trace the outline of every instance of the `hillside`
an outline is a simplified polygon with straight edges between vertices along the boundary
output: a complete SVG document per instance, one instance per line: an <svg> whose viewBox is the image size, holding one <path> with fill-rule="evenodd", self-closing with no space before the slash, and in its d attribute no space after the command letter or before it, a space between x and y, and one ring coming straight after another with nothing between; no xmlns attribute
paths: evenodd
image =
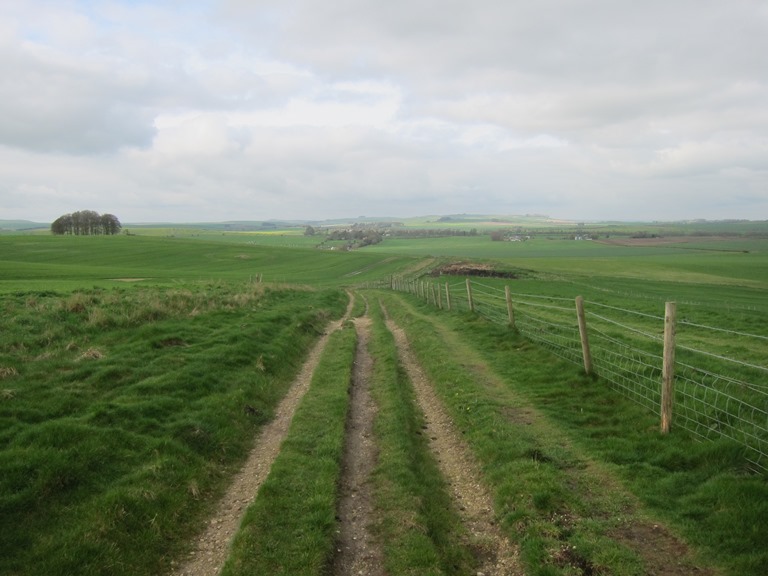
<svg viewBox="0 0 768 576"><path fill-rule="evenodd" d="M50 223L43 223L26 220L6 220L0 219L0 231L22 231L43 229L47 229L50 227Z"/></svg>

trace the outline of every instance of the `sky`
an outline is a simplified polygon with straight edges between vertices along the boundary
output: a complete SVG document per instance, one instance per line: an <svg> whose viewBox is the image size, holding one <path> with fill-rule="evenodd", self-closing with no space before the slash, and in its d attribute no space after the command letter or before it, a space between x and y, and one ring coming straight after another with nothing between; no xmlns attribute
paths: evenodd
<svg viewBox="0 0 768 576"><path fill-rule="evenodd" d="M506 215L539 214L574 220L768 219L768 2L759 0L159 0L0 0L0 218L48 222L79 209L114 214L123 222L208 222L280 219L317 220L363 216L403 217L470 213Z"/></svg>

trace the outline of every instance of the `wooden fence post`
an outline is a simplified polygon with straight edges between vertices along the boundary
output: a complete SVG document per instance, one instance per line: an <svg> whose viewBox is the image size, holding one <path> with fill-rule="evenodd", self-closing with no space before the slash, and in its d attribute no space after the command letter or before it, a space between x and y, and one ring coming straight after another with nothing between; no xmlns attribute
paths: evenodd
<svg viewBox="0 0 768 576"><path fill-rule="evenodd" d="M469 278L466 278L466 286L468 302L469 308L471 312L475 312L474 305L472 294L471 283Z"/></svg>
<svg viewBox="0 0 768 576"><path fill-rule="evenodd" d="M592 374L592 360L589 345L588 335L584 310L582 296L576 296L576 306L578 323L581 343L582 347L584 368L587 375Z"/></svg>
<svg viewBox="0 0 768 576"><path fill-rule="evenodd" d="M430 282L429 287L430 285L430 295L433 305L437 306L437 298L434 284Z"/></svg>
<svg viewBox="0 0 768 576"><path fill-rule="evenodd" d="M446 281L445 286L446 303L448 311L451 311L451 303L450 292L449 283L447 282Z"/></svg>
<svg viewBox="0 0 768 576"><path fill-rule="evenodd" d="M668 434L671 428L674 399L675 346L676 322L676 302L666 302L665 309L664 341L663 358L662 384L661 399L661 434Z"/></svg>
<svg viewBox="0 0 768 576"><path fill-rule="evenodd" d="M436 288L437 302L438 308L441 309L443 308L442 299L442 292L440 288L439 283Z"/></svg>
<svg viewBox="0 0 768 576"><path fill-rule="evenodd" d="M505 286L505 296L508 314L508 319L510 327L515 328L515 323L513 307L512 303L510 290L509 286Z"/></svg>

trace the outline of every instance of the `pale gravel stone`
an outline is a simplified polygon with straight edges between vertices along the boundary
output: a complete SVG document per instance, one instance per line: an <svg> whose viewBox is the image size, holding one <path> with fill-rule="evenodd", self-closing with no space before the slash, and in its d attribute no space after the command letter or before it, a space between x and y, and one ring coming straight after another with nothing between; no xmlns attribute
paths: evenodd
<svg viewBox="0 0 768 576"><path fill-rule="evenodd" d="M431 438L431 447L437 458L439 467L451 489L453 498L461 518L472 538L474 545L482 547L484 553L477 573L498 576L520 576L525 575L519 560L519 552L501 532L493 520L493 510L492 499L481 479L480 467L437 396L433 386L424 373L411 349L404 331L388 317L387 324L395 339L401 361L414 387L418 403L425 416L427 436Z"/></svg>
<svg viewBox="0 0 768 576"><path fill-rule="evenodd" d="M328 341L330 334L339 329L349 316L354 302L351 297L343 319L332 323L311 351L300 372L287 393L276 409L274 419L262 429L243 467L235 477L210 520L206 524L206 530L197 537L188 561L170 572L172 576L214 576L220 573L228 556L231 543L238 529L247 506L252 502L278 454L297 407L309 387L313 375ZM241 502L246 506L237 506Z"/></svg>

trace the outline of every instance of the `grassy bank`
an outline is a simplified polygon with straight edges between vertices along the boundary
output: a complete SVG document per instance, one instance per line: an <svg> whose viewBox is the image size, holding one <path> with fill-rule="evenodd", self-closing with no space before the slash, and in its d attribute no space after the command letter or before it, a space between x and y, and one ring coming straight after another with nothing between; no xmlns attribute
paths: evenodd
<svg viewBox="0 0 768 576"><path fill-rule="evenodd" d="M171 558L182 549L193 528L244 456L256 431L271 415L305 353L330 318L342 315L346 299L339 291L275 290L253 285L206 283L177 290L160 289L88 290L69 294L29 293L0 297L4 329L0 333L0 388L0 515L2 519L0 573L29 575L156 574L165 571Z"/></svg>

